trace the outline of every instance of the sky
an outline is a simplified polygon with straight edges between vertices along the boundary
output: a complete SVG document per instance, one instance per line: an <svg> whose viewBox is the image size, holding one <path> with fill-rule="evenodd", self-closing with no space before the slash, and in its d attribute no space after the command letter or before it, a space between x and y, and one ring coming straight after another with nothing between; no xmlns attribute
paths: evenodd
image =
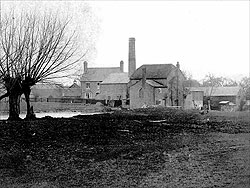
<svg viewBox="0 0 250 188"><path fill-rule="evenodd" d="M80 39L79 40L82 44L81 50L89 49L88 54L84 60L88 61L89 67L104 67L119 66L119 62L123 60L125 64L125 71L127 71L128 63L128 42L130 37L136 38L136 60L137 68L144 64L158 64L171 63L175 65L179 61L181 69L190 74L194 79L201 80L209 73L219 76L229 77L238 80L244 76L249 76L250 71L249 50L250 5L249 1L159 1L140 1L49 1L27 2L11 1L13 2L2 2L2 9L31 10L41 11L49 9L58 11L60 15L70 15L72 18L72 27L76 27L79 32ZM82 70L82 61L78 69ZM87 5L89 11L84 11Z"/></svg>

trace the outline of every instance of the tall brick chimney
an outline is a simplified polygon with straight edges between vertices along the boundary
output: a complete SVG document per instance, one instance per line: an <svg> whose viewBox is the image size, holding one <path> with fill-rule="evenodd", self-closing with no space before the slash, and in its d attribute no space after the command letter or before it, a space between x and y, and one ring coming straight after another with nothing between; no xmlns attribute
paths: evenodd
<svg viewBox="0 0 250 188"><path fill-rule="evenodd" d="M87 73L88 65L87 61L84 61L84 73Z"/></svg>
<svg viewBox="0 0 250 188"><path fill-rule="evenodd" d="M123 72L124 72L124 62L122 61L120 61L120 71Z"/></svg>
<svg viewBox="0 0 250 188"><path fill-rule="evenodd" d="M128 73L129 77L133 74L136 69L136 64L135 49L135 38L129 38L129 52L128 67Z"/></svg>

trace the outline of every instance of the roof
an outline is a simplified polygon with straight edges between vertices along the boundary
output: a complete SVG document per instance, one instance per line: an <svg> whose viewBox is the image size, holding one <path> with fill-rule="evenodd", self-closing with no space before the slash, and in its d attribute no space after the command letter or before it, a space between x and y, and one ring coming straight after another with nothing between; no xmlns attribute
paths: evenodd
<svg viewBox="0 0 250 188"><path fill-rule="evenodd" d="M39 83L35 85L32 88L31 95L43 98L53 97L56 98L61 97L63 88L62 85L48 84L43 83Z"/></svg>
<svg viewBox="0 0 250 188"><path fill-rule="evenodd" d="M64 87L60 84L52 84L46 83L48 84L44 83L38 83L35 85L31 87L34 89L55 89L62 88Z"/></svg>
<svg viewBox="0 0 250 188"><path fill-rule="evenodd" d="M81 95L81 88L64 88L62 96L63 95L65 97L80 97Z"/></svg>
<svg viewBox="0 0 250 188"><path fill-rule="evenodd" d="M131 75L130 79L135 80L142 79L142 69L145 68L146 68L146 78L149 79L163 78L167 78L169 74L172 70L176 68L173 64L146 64L141 66Z"/></svg>
<svg viewBox="0 0 250 188"><path fill-rule="evenodd" d="M77 83L73 83L70 87L69 85L69 88L80 88L80 87Z"/></svg>
<svg viewBox="0 0 250 188"><path fill-rule="evenodd" d="M220 101L219 103L220 105L224 105L235 106L237 104L232 103L234 102L226 101Z"/></svg>
<svg viewBox="0 0 250 188"><path fill-rule="evenodd" d="M121 73L120 67L106 67L102 68L89 68L87 69L87 73L84 73L81 78L81 81L103 81L109 74L116 73Z"/></svg>
<svg viewBox="0 0 250 188"><path fill-rule="evenodd" d="M127 84L129 81L128 73L113 73L109 75L103 80L104 81L100 84Z"/></svg>
<svg viewBox="0 0 250 188"><path fill-rule="evenodd" d="M167 87L159 83L154 81L155 80L146 80L147 81L145 82L153 87L158 88L162 88L165 87L163 88Z"/></svg>
<svg viewBox="0 0 250 188"><path fill-rule="evenodd" d="M239 92L240 88L239 86L235 86L233 87L212 87L214 88L210 87L189 87L190 91L202 91L204 92L204 96L237 96Z"/></svg>
<svg viewBox="0 0 250 188"><path fill-rule="evenodd" d="M220 101L219 104L229 104L230 101Z"/></svg>

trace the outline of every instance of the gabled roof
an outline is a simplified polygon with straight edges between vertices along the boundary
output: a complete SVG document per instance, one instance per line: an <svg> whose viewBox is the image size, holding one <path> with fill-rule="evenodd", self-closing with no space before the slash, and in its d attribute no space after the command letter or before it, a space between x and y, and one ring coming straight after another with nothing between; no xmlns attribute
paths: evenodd
<svg viewBox="0 0 250 188"><path fill-rule="evenodd" d="M153 87L158 88L165 88L167 87L159 83L154 81L155 80L146 80L146 83Z"/></svg>
<svg viewBox="0 0 250 188"><path fill-rule="evenodd" d="M81 81L100 81L100 82L104 80L109 74L116 73L121 73L120 67L105 67L103 68L88 68L87 73L84 73L81 78Z"/></svg>
<svg viewBox="0 0 250 188"><path fill-rule="evenodd" d="M146 78L148 79L167 78L169 74L172 70L176 68L173 64L146 64L141 66L131 75L130 79L135 80L142 79L142 69L145 68L146 68Z"/></svg>
<svg viewBox="0 0 250 188"><path fill-rule="evenodd" d="M210 87L189 87L190 91L202 91L204 92L204 96L210 96L211 93L211 96L237 96L240 90L240 87L238 86L234 86L232 87L212 87L214 88Z"/></svg>
<svg viewBox="0 0 250 188"><path fill-rule="evenodd" d="M80 87L77 83L73 83L70 87L69 85L69 88L80 88Z"/></svg>
<svg viewBox="0 0 250 188"><path fill-rule="evenodd" d="M124 73L125 72L121 73L113 73L107 76L107 78L105 78L101 84L127 84L129 81L128 73Z"/></svg>

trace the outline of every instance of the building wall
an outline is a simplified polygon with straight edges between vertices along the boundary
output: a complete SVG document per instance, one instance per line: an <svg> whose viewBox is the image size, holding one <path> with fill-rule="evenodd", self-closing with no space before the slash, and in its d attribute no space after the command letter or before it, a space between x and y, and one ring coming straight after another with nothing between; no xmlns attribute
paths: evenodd
<svg viewBox="0 0 250 188"><path fill-rule="evenodd" d="M100 93L100 85L97 85L101 83L102 82L93 81L89 82L81 81L82 95L81 94L82 98L95 98L96 98L98 93ZM88 83L90 84L90 88L85 87L87 86L87 82ZM89 94L89 97L87 95L85 94Z"/></svg>
<svg viewBox="0 0 250 188"><path fill-rule="evenodd" d="M168 98L165 98L169 95L168 93L168 89L166 88L154 88L155 98L155 104L157 105L166 106L170 106L170 103Z"/></svg>
<svg viewBox="0 0 250 188"><path fill-rule="evenodd" d="M168 90L165 94L166 99L166 106L184 106L184 81L185 79L183 75L180 70L173 70L169 73L168 78L164 79L160 79L154 80L164 85L165 86L167 86ZM178 83L177 80L177 73L178 75ZM178 84L178 88L177 90L177 86ZM178 102L177 104L177 100L178 98ZM178 96L177 94L178 91Z"/></svg>
<svg viewBox="0 0 250 188"><path fill-rule="evenodd" d="M184 109L195 109L195 108L203 106L203 91L190 91L190 92L187 96L184 102Z"/></svg>
<svg viewBox="0 0 250 188"><path fill-rule="evenodd" d="M155 105L159 103L160 100L160 105L167 106L184 106L184 77L180 71L178 69L178 84L177 83L176 70L172 70L169 75L167 79L162 78L158 79L154 79L154 82L155 81L162 84L162 85L168 87L166 88L161 88L161 92L159 92L159 88L155 88L147 84L145 90L143 99L139 97L139 91L142 87L141 79L140 81L136 83L136 80L131 80L129 91L130 101L130 108L139 108L143 106L144 104L147 105ZM178 98L178 104L177 102L176 98L177 100ZM178 85L178 89L177 90L177 85ZM177 93L178 90L178 95Z"/></svg>
<svg viewBox="0 0 250 188"><path fill-rule="evenodd" d="M166 106L170 106L170 104L169 100L165 98L166 94L168 91L168 89L166 88L155 88L149 85L150 84L145 84L145 89L143 90L142 86L141 81L130 87L130 108L139 108L145 105L148 106L157 105ZM143 91L143 94L140 94L140 90Z"/></svg>
<svg viewBox="0 0 250 188"><path fill-rule="evenodd" d="M154 105L154 88L151 86L147 84L145 84L145 89L142 88L142 82L140 81L130 87L129 91L130 101L130 108L134 109L135 108L140 108L145 105L149 106ZM141 90L141 95L140 93Z"/></svg>
<svg viewBox="0 0 250 188"><path fill-rule="evenodd" d="M118 100L120 95L122 97L120 98L124 100L127 99L127 84L101 84L100 89L101 92L100 93L97 97L98 99L113 100Z"/></svg>

